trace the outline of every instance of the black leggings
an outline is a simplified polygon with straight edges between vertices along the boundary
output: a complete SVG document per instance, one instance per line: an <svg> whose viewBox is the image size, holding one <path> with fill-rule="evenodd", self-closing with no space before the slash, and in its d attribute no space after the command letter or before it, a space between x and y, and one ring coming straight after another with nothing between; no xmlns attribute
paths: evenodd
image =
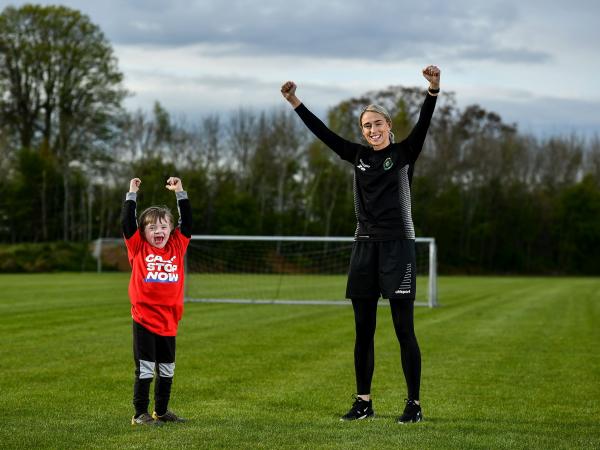
<svg viewBox="0 0 600 450"><path fill-rule="evenodd" d="M374 367L374 336L376 327L377 299L351 299L354 311L356 334L354 356L357 390L358 395L365 395L370 393ZM390 306L394 328L400 345L402 366L407 387L408 399L419 400L421 361L420 351L414 330L414 301L400 299L391 299Z"/></svg>

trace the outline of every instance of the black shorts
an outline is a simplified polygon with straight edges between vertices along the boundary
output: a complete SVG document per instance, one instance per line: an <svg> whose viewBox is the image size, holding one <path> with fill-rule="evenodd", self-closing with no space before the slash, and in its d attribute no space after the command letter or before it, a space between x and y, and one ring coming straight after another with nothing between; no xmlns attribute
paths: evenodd
<svg viewBox="0 0 600 450"><path fill-rule="evenodd" d="M369 298L379 298L380 294L383 298L415 300L416 291L416 268L415 241L408 239L398 239L400 240L377 241L355 241L353 245L346 291L346 297L350 299Z"/></svg>
<svg viewBox="0 0 600 450"><path fill-rule="evenodd" d="M133 320L133 350L134 360L136 367L136 376L141 379L152 378L156 372L162 377L173 377L175 368L176 336L160 336L150 331Z"/></svg>

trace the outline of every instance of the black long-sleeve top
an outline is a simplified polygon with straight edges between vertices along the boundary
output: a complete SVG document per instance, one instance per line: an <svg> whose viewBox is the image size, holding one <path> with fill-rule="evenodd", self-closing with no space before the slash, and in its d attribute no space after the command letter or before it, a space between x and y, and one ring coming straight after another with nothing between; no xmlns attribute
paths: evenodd
<svg viewBox="0 0 600 450"><path fill-rule="evenodd" d="M302 104L294 109L314 135L343 159L354 165L354 199L357 224L355 239L366 240L415 239L415 234L411 210L411 184L415 163L422 149L435 107L437 97L427 94L421 109L418 121L408 136L399 143L393 143L381 150L375 150L371 147L345 140L332 131Z"/></svg>
<svg viewBox="0 0 600 450"><path fill-rule="evenodd" d="M135 233L137 229L136 208L137 193L128 192L122 208L121 219L123 233L126 239L130 239ZM185 190L181 192L176 192L176 196L179 214L179 220L178 224L180 231L185 237L190 238L192 233L192 218L191 205Z"/></svg>

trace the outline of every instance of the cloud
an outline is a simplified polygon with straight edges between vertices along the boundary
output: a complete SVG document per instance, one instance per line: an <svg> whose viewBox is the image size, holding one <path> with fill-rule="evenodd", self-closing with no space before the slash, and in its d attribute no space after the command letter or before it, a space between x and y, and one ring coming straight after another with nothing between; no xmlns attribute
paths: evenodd
<svg viewBox="0 0 600 450"><path fill-rule="evenodd" d="M496 4L481 7L464 1L449 5L440 1L424 2L410 5L393 0L381 0L375 4L368 4L361 1L329 1L309 0L284 2L268 0L258 3L240 0L232 0L226 3L208 0L201 2L170 2L168 7L147 8L117 17L109 26L110 34L117 44L180 46L197 44L227 46L228 54L309 56L315 58L350 58L366 60L411 60L433 52L470 59L493 59L497 57L500 61L542 61L548 58L545 53L499 43L497 37L501 35L518 20L517 10L509 5ZM456 53L457 47L467 49Z"/></svg>
<svg viewBox="0 0 600 450"><path fill-rule="evenodd" d="M484 98L469 95L460 97L459 107L463 107L467 104L476 103L485 109L499 114L505 123L516 123L521 132L533 134L539 136L547 136L572 133L590 137L595 135L600 137L600 117L597 113L600 109L600 100L586 100L568 97L557 97L542 95L536 95L524 90L517 90L500 94L492 98Z"/></svg>
<svg viewBox="0 0 600 450"><path fill-rule="evenodd" d="M101 2L91 2L80 0L63 0L62 4L85 11L104 31L115 45L151 45L172 48L199 44L219 46L227 55L290 55L325 59L334 57L367 60L411 60L430 55L436 55L473 60L483 60L544 62L550 58L544 49L529 49L506 40L503 36L522 21L518 8L513 2L501 1L482 4L468 0L458 0L451 2L436 0L413 2L386 0L370 3L358 0L287 0L262 0L258 2L247 0L209 0L195 1L173 0L105 0Z"/></svg>
<svg viewBox="0 0 600 450"><path fill-rule="evenodd" d="M511 121L534 127L551 127L579 123L600 130L600 125L594 122L600 95L594 76L600 69L600 59L596 57L600 31L596 23L600 13L600 3L589 0L559 0L555 2L503 0L480 2L472 0L406 2L402 0L381 0L372 3L356 0L169 0L105 0L98 2L83 0L61 0L60 4L81 10L100 26L115 49L127 88L136 94L127 101L133 107L149 108L157 99L171 111L197 117L212 111L223 112L245 106L261 109L280 104L278 89L281 82L290 78L301 84L302 95L316 112L321 112L347 98L391 85L420 86L423 81L419 72L424 65L434 62L442 68L444 89L454 90L462 104L475 102ZM20 6L28 1L13 0L9 3ZM54 4L55 0L35 0L42 4ZM0 9L9 4L0 0Z"/></svg>
<svg viewBox="0 0 600 450"><path fill-rule="evenodd" d="M552 57L549 53L541 51L532 50L525 48L482 48L479 46L474 48L458 49L455 54L460 59L483 61L489 60L501 63L545 63L550 61Z"/></svg>
<svg viewBox="0 0 600 450"><path fill-rule="evenodd" d="M227 114L241 107L258 111L281 107L285 108L289 107L279 92L280 83L271 82L256 77L240 76L206 76L176 77L168 75L136 73L130 85L135 94L126 100L127 106L131 109L151 110L153 103L158 101L176 116L183 117L194 122L210 114ZM341 98L351 97L353 92L342 87L334 87L308 82L301 85L302 94L317 115L324 115L328 107L339 102Z"/></svg>

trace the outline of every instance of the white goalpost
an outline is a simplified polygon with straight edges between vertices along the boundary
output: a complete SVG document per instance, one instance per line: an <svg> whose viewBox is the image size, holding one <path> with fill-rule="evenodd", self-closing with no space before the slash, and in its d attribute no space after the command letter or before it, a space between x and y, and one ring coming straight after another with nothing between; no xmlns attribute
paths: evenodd
<svg viewBox="0 0 600 450"><path fill-rule="evenodd" d="M344 300L347 273L353 241L353 237L241 236L210 235L193 235L186 254L185 301L192 302L249 303L315 304L324 305L350 305L349 301ZM438 306L437 295L437 267L435 238L416 238L417 290L416 305L433 307ZM94 241L93 253L97 260L97 272L108 270L130 271L126 250L122 238L102 238Z"/></svg>
<svg viewBox="0 0 600 450"><path fill-rule="evenodd" d="M186 256L186 276L185 299L189 302L312 304L329 305L347 305L351 303L344 300L346 278L353 240L353 237L244 236L193 235ZM437 275L436 246L434 238L416 238L417 269L417 294L416 305L437 307Z"/></svg>

